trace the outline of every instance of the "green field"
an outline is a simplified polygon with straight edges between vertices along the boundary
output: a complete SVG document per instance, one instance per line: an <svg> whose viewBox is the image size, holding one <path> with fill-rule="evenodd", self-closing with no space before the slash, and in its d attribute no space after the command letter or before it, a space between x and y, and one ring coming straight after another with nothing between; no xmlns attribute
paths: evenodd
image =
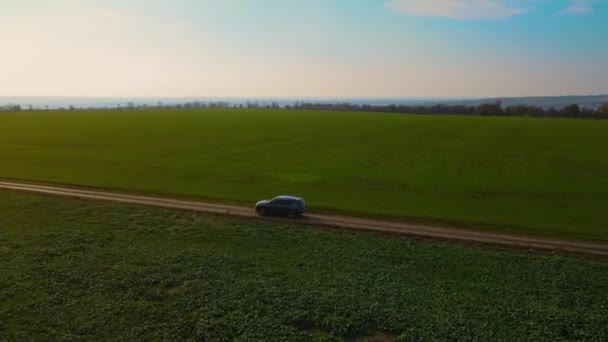
<svg viewBox="0 0 608 342"><path fill-rule="evenodd" d="M430 116L363 113L252 110L141 110L137 111L27 112L0 115L0 178L82 185L249 204L257 200L284 193L304 196L312 208L457 225L604 240L608 240L608 121L544 119Z"/></svg>
<svg viewBox="0 0 608 342"><path fill-rule="evenodd" d="M400 237L329 230L217 217L193 213L0 192L0 340L16 341L83 340L234 340L294 340L380 337L408 340L523 340L530 341L589 340L608 341L608 265L580 258L515 251L472 248L441 242L418 241Z"/></svg>

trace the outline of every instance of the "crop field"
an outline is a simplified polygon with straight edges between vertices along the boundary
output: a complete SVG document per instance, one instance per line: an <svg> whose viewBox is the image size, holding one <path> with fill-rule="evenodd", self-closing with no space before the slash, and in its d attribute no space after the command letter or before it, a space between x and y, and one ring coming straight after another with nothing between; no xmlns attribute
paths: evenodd
<svg viewBox="0 0 608 342"><path fill-rule="evenodd" d="M320 340L377 338L411 340L582 340L608 340L608 264L581 258L517 251L472 248L441 242L418 241L406 238L225 218L186 212L0 192L0 270L0 340L178 340L189 338L204 340L230 340L315 339Z"/></svg>
<svg viewBox="0 0 608 342"><path fill-rule="evenodd" d="M608 240L608 157L608 121L482 117L399 115L364 113L224 109L220 110L164 110L59 112L25 112L0 115L0 178L80 185L252 205L254 201L280 194L293 194L305 197L312 208L414 221L600 240Z"/></svg>

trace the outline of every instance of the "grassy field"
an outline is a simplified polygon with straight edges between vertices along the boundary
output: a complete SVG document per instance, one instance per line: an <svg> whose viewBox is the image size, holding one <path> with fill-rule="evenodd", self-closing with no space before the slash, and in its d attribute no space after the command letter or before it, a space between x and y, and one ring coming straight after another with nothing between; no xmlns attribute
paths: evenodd
<svg viewBox="0 0 608 342"><path fill-rule="evenodd" d="M608 340L608 264L583 259L554 255L464 247L447 243L420 241L399 237L301 227L217 217L192 213L0 192L0 304L0 340L182 340L188 338L203 340L295 340L379 337L407 340L548 340Z"/></svg>
<svg viewBox="0 0 608 342"><path fill-rule="evenodd" d="M284 193L304 196L312 207L362 214L404 218L410 220L447 222L456 225L608 240L608 157L608 121L548 119L463 117L255 110L153 110L147 111L60 112L0 114L0 178L7 178L82 185L252 204L256 200Z"/></svg>

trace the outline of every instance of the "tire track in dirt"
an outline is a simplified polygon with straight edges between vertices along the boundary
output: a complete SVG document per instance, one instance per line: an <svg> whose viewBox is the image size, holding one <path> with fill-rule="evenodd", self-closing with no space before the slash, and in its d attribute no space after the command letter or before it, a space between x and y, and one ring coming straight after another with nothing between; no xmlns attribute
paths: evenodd
<svg viewBox="0 0 608 342"><path fill-rule="evenodd" d="M333 227L375 232L414 236L436 239L441 239L483 244L568 252L585 254L595 256L608 257L608 244L580 241L564 240L539 237L445 227L387 221L339 215L309 213L296 220L286 220L275 218L262 218L268 220L294 223L303 225ZM119 193L106 191L53 186L0 181L0 189L4 190L29 192L57 196L135 204L185 210L247 218L261 219L252 208L194 201Z"/></svg>

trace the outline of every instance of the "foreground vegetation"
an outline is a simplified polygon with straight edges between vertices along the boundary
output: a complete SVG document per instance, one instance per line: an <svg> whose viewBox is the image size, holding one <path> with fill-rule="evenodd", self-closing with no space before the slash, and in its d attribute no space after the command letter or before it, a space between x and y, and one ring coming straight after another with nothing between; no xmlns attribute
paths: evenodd
<svg viewBox="0 0 608 342"><path fill-rule="evenodd" d="M304 196L311 207L369 215L391 216L412 220L449 222L449 224L608 240L608 200L608 159L604 156L608 148L608 121L400 115L319 111L250 110L209 109L205 110L162 110L58 112L26 112L0 115L0 178L18 179L82 185L251 204L257 200L284 193Z"/></svg>
<svg viewBox="0 0 608 342"><path fill-rule="evenodd" d="M326 230L217 217L192 213L0 192L0 270L0 340L119 340L185 339L216 340L330 339L376 337L406 340L600 340L608 340L608 265L588 260L555 255L471 248L445 243L419 241L391 236Z"/></svg>

